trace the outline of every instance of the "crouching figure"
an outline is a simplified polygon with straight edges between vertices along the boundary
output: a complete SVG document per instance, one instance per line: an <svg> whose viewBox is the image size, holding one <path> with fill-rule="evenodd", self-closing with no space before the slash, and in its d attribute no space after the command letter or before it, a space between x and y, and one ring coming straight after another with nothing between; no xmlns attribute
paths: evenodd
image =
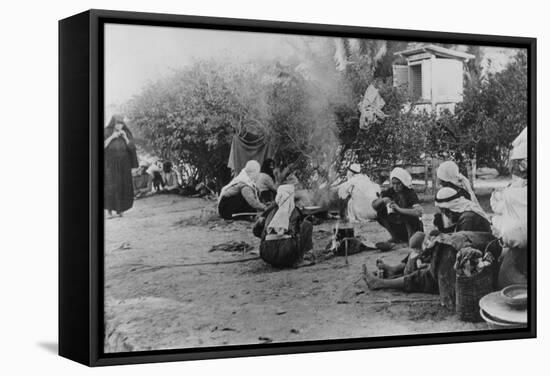
<svg viewBox="0 0 550 376"><path fill-rule="evenodd" d="M296 265L302 261L304 253L312 249L312 233L313 227L311 223L305 219L298 207L295 207L294 198L294 186L289 184L279 186L275 199L275 203L268 208L260 217L255 224L253 230L253 234L261 239L260 248L260 255L263 260L274 267L280 268L291 267Z"/></svg>

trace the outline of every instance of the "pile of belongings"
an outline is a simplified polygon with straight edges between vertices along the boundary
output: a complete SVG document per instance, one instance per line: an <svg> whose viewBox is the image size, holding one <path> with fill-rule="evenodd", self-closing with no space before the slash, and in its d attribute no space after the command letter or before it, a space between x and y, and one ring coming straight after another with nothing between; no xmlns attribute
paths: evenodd
<svg viewBox="0 0 550 376"><path fill-rule="evenodd" d="M454 266L457 276L463 276L470 277L474 275L480 274L486 268L491 266L494 261L493 255L489 251L484 255L480 250L470 247L466 247L459 250L456 256L456 261Z"/></svg>
<svg viewBox="0 0 550 376"><path fill-rule="evenodd" d="M366 251L373 250L377 249L368 246L356 238L347 238L344 240L337 241L333 238L325 248L326 252L329 252L336 256L344 256L346 253L346 242L347 244L347 255L351 255Z"/></svg>
<svg viewBox="0 0 550 376"><path fill-rule="evenodd" d="M230 252L239 252L243 253L252 250L254 247L247 243L243 241L229 241L227 242L212 246L209 252L219 251Z"/></svg>

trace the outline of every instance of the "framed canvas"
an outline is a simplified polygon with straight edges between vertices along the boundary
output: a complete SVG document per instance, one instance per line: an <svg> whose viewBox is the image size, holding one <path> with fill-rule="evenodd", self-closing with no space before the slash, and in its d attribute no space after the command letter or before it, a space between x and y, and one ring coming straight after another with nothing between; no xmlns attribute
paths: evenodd
<svg viewBox="0 0 550 376"><path fill-rule="evenodd" d="M59 21L59 165L60 169L59 324L59 355L90 366L527 338L536 337L536 142L536 40L532 38L310 24L97 10L91 10Z"/></svg>

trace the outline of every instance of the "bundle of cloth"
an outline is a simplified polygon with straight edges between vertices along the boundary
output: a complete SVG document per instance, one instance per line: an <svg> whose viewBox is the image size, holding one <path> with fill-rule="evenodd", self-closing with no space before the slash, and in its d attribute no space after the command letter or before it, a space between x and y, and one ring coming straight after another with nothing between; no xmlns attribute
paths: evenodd
<svg viewBox="0 0 550 376"><path fill-rule="evenodd" d="M484 256L483 252L478 249L470 247L466 247L459 250L456 256L456 261L454 267L457 276L463 276L470 277L479 274L492 265L494 261L493 253L487 252Z"/></svg>

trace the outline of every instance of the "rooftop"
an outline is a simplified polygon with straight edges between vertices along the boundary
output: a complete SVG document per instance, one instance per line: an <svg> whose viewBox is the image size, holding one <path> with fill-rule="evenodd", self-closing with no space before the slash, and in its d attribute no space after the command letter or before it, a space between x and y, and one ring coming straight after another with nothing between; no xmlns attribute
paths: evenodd
<svg viewBox="0 0 550 376"><path fill-rule="evenodd" d="M475 56L471 54L450 49L431 44L424 46L397 52L394 54L402 56L406 58L415 55L423 53L427 53L435 55L436 57L457 59L467 61L471 59L475 58Z"/></svg>

